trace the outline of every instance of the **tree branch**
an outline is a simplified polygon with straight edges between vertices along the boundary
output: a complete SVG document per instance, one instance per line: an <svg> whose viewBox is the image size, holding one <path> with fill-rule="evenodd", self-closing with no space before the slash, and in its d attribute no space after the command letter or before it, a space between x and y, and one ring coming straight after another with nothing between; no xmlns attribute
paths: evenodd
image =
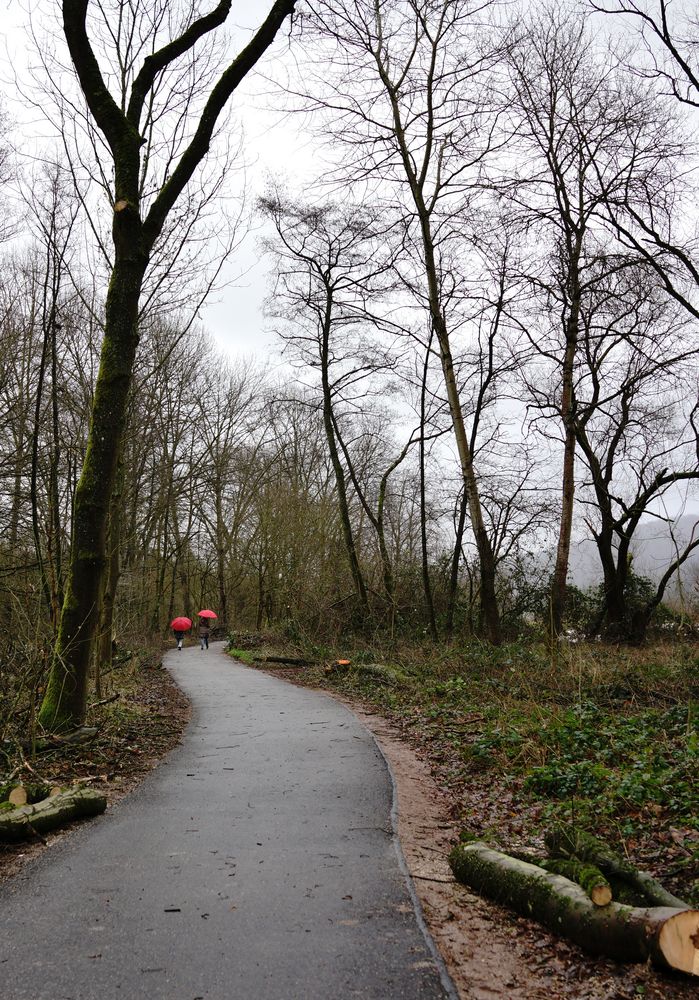
<svg viewBox="0 0 699 1000"><path fill-rule="evenodd" d="M144 232L147 244L151 247L160 232L168 213L191 178L196 168L208 151L210 143L217 120L226 103L237 87L273 42L277 32L285 19L294 12L296 0L276 0L269 14L251 41L239 54L222 75L212 92L203 110L197 130L175 169L155 200L144 222Z"/></svg>

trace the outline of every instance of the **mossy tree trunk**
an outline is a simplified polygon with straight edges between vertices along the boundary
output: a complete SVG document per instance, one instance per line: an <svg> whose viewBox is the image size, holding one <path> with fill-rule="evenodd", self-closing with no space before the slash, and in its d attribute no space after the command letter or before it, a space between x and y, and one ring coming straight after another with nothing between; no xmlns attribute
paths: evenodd
<svg viewBox="0 0 699 1000"><path fill-rule="evenodd" d="M113 641L115 599L120 573L119 540L122 511L124 474L123 459L119 458L118 462L117 481L112 493L108 530L108 540L107 569L102 598L99 639L95 659L95 685L98 698L102 697L101 679L103 673L111 669L113 657Z"/></svg>
<svg viewBox="0 0 699 1000"><path fill-rule="evenodd" d="M86 456L74 499L72 547L69 570L52 669L38 720L46 730L60 730L79 724L84 720L88 678L94 639L99 621L100 598L107 561L106 545L110 505L125 422L128 396L138 341L138 306L148 255L137 205L115 211L113 231L115 248L115 261L106 303L105 332L90 424Z"/></svg>
<svg viewBox="0 0 699 1000"><path fill-rule="evenodd" d="M113 223L114 262L106 302L104 336L91 416L86 454L74 501L71 556L53 663L38 720L46 730L64 730L81 724L85 714L88 675L99 621L100 600L107 561L107 533L110 505L126 418L128 397L138 342L138 309L145 273L153 247L170 212L208 150L218 118L235 89L272 43L279 28L295 7L295 0L275 0L262 26L215 83L198 121L192 123L192 138L143 217L140 204L141 120L147 101L162 73L174 62L191 51L202 38L225 23L231 10L231 0L221 0L209 14L194 19L180 36L149 55L135 75L126 110L109 92L87 33L88 0L63 0L63 25L71 59L92 116L110 148L114 170Z"/></svg>

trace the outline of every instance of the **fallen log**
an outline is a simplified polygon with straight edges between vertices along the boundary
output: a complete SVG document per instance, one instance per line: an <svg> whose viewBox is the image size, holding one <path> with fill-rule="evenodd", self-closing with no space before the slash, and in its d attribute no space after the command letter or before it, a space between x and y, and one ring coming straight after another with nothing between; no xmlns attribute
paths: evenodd
<svg viewBox="0 0 699 1000"><path fill-rule="evenodd" d="M370 679L379 684L383 684L389 686L397 686L405 681L405 676L400 672L392 668L382 664L372 663L357 665L356 670L359 675L366 679Z"/></svg>
<svg viewBox="0 0 699 1000"><path fill-rule="evenodd" d="M0 814L0 842L17 842L51 830L74 819L97 815L106 809L106 797L93 789L85 788L64 790L33 805L25 805Z"/></svg>
<svg viewBox="0 0 699 1000"><path fill-rule="evenodd" d="M276 664L283 666L296 666L301 667L315 665L317 661L301 658L277 656L272 656L258 657L256 656L252 658L254 662L264 662Z"/></svg>
<svg viewBox="0 0 699 1000"><path fill-rule="evenodd" d="M613 898L623 902L629 902L628 899L619 899L612 886L597 867L589 863L557 858L557 859L546 858L526 852L511 850L508 856L542 868L552 873L561 875L582 887L595 905L604 906L611 902Z"/></svg>
<svg viewBox="0 0 699 1000"><path fill-rule="evenodd" d="M660 906L686 908L686 902L673 895L648 873L639 870L599 839L573 826L560 824L547 832L544 839L551 856L594 863L607 877L612 877L626 883L634 890L651 906Z"/></svg>
<svg viewBox="0 0 699 1000"><path fill-rule="evenodd" d="M580 886L566 878L496 851L479 842L457 845L450 854L449 861L456 879L486 896L513 909L521 915L536 919L553 931L572 940L588 952L630 962L644 962L650 959L656 964L699 976L699 911L666 907L636 908L614 903L596 908Z"/></svg>

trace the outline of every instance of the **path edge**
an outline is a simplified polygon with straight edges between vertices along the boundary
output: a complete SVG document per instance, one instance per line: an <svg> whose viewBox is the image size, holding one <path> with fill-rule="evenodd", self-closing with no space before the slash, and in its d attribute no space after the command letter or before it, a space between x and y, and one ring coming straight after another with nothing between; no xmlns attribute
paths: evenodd
<svg viewBox="0 0 699 1000"><path fill-rule="evenodd" d="M445 960L431 934L425 918L420 900L407 862L404 855L398 831L398 795L397 782L389 759L382 747L375 733L364 724L360 716L349 708L352 713L372 739L386 767L390 779L392 801L390 814L393 846L397 856L399 867L404 877L420 931L437 966L441 983L449 1000L460 1000L460 994L455 985L448 970Z"/></svg>

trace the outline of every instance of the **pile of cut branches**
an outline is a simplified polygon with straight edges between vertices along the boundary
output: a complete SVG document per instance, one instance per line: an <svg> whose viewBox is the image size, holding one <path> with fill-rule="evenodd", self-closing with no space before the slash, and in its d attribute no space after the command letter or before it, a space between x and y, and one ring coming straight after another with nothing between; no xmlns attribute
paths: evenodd
<svg viewBox="0 0 699 1000"><path fill-rule="evenodd" d="M495 901L507 905L522 915L536 919L555 932L569 938L588 951L624 961L644 962L650 959L656 964L699 976L699 912L669 892L650 875L635 868L601 841L574 827L560 825L548 832L545 841L551 857L545 858L504 854L479 841L459 843L450 853L450 863L456 879Z"/></svg>

